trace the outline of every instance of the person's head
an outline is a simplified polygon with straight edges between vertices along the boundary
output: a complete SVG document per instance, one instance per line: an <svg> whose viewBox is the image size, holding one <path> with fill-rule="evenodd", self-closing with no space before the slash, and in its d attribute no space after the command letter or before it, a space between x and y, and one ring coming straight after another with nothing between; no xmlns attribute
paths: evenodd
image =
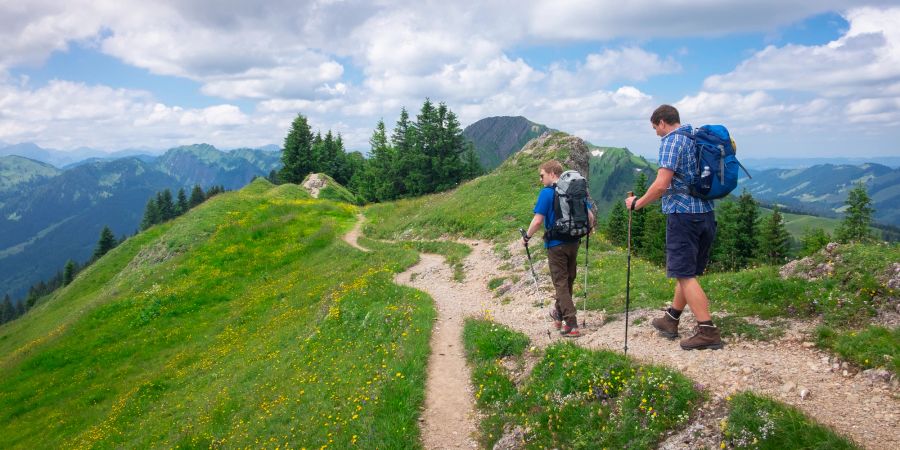
<svg viewBox="0 0 900 450"><path fill-rule="evenodd" d="M545 187L549 186L558 181L559 178L563 172L562 164L556 160L550 160L540 165L539 169L540 177L542 183Z"/></svg>
<svg viewBox="0 0 900 450"><path fill-rule="evenodd" d="M658 136L662 137L680 126L680 118L678 110L674 107L670 105L665 104L658 107L652 114L650 120L653 128Z"/></svg>

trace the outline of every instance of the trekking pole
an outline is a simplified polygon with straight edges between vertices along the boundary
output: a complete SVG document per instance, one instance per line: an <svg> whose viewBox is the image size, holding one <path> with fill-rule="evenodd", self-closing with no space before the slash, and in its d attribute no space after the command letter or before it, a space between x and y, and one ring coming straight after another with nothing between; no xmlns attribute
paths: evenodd
<svg viewBox="0 0 900 450"><path fill-rule="evenodd" d="M584 288L583 310L582 313L582 328L586 327L586 306L588 291L588 258L589 250L590 232L591 230L589 229L586 239L585 248L586 246L585 253Z"/></svg>
<svg viewBox="0 0 900 450"><path fill-rule="evenodd" d="M529 247L527 241L528 237L525 229L520 227L520 232L525 242L525 246L528 259L529 263L530 270L534 284L536 292L538 291L538 283L536 275L533 268L533 263Z"/></svg>
<svg viewBox="0 0 900 450"><path fill-rule="evenodd" d="M630 280L631 258L631 245L632 241L631 236L632 214L634 207L634 203L633 201L628 213L627 245L627 265L626 286L625 327L625 338L624 353L627 358L628 344L627 346L628 336L629 308L630 304ZM628 191L627 197L633 197L634 195L632 191Z"/></svg>

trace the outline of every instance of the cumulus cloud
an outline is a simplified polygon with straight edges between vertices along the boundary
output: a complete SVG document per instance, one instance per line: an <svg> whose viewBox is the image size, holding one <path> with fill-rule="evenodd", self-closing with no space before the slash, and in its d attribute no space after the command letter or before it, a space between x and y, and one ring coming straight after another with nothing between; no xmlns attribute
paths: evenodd
<svg viewBox="0 0 900 450"><path fill-rule="evenodd" d="M678 104L688 111L706 117L722 117L741 123L756 122L754 129L762 131L782 130L791 125L807 124L823 130L839 122L860 126L856 131L873 131L865 126L882 127L886 124L900 124L900 30L895 25L900 22L900 7L883 10L868 8L853 9L845 14L850 28L837 39L822 45L801 45L769 46L741 63L732 72L708 77L704 82L702 92L682 99Z"/></svg>
<svg viewBox="0 0 900 450"><path fill-rule="evenodd" d="M0 140L13 142L29 141L56 148L71 148L88 145L107 150L150 145L162 147L209 141L209 137L217 136L217 144L232 147L242 145L261 145L272 141L271 137L282 131L265 122L265 117L254 119L241 112L237 106L225 104L201 108L185 108L157 103L149 92L89 85L65 81L52 81L45 87L31 90L8 84L0 84Z"/></svg>
<svg viewBox="0 0 900 450"><path fill-rule="evenodd" d="M437 1L281 0L254 3L234 0L166 0L151 3L107 0L60 2L37 0L0 5L0 140L33 140L60 147L91 145L111 148L159 141L159 145L216 139L224 147L279 142L297 111L306 114L315 128L341 131L350 147L365 149L375 121L383 117L390 127L403 105L414 115L424 96L449 103L465 125L486 116L519 114L599 142L646 142L652 139L646 120L657 101L637 87L643 81L682 70L677 55L658 55L640 46L645 39L690 36L713 36L736 32L768 32L810 16L863 3L832 0L707 1L687 7L676 1L557 1L537 0L446 3ZM879 10L862 6L845 12L850 28L836 41L820 46L788 45L764 48L729 72L707 78L701 91L687 95L677 105L693 121L727 121L743 129L769 132L793 126L819 127L823 118L857 124L897 124L900 89L900 37L894 26L900 19L896 9ZM40 63L55 51L63 51L77 41L152 73L198 81L202 94L219 99L220 104L202 109L161 103L148 92L57 81L40 88L2 76L8 68ZM582 58L536 63L517 54L531 44L595 44ZM876 0L865 4L892 4Z"/></svg>

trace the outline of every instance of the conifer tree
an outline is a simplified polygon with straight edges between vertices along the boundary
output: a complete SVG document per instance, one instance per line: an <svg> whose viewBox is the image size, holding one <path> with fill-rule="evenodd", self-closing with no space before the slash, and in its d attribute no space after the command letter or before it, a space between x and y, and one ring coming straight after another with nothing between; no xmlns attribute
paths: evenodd
<svg viewBox="0 0 900 450"><path fill-rule="evenodd" d="M35 284L29 288L29 292L26 298L26 308L30 310L36 303L40 296L39 292Z"/></svg>
<svg viewBox="0 0 900 450"><path fill-rule="evenodd" d="M662 213L661 208L654 206L642 208L644 212L643 221L643 230L641 235L637 239L635 243L640 243L640 254L646 259L660 266L664 266L666 262L666 255L665 251L666 243L666 215Z"/></svg>
<svg viewBox="0 0 900 450"><path fill-rule="evenodd" d="M175 205L175 215L180 216L187 212L190 208L186 194L183 188L180 188L177 195L177 201Z"/></svg>
<svg viewBox="0 0 900 450"><path fill-rule="evenodd" d="M717 203L716 208L716 213L717 229L711 252L710 261L711 268L716 268L720 270L736 270L738 267L738 262L736 246L738 230L737 222L738 212L738 204L730 197Z"/></svg>
<svg viewBox="0 0 900 450"><path fill-rule="evenodd" d="M168 188L157 194L157 210L158 208L160 222L164 222L170 220L175 217L175 208L171 191Z"/></svg>
<svg viewBox="0 0 900 450"><path fill-rule="evenodd" d="M395 156L394 161L396 174L395 179L399 184L389 199L401 198L411 195L417 195L416 193L424 190L419 188L424 182L424 175L419 168L419 159L416 150L417 135L416 130L409 121L409 115L405 108L401 108L401 114L394 128L391 139Z"/></svg>
<svg viewBox="0 0 900 450"><path fill-rule="evenodd" d="M145 230L156 224L160 222L158 206L156 201L151 198L146 205L144 215L140 226L141 230Z"/></svg>
<svg viewBox="0 0 900 450"><path fill-rule="evenodd" d="M191 196L189 202L190 209L204 202L206 197L203 190L199 184L195 184L191 192Z"/></svg>
<svg viewBox="0 0 900 450"><path fill-rule="evenodd" d="M0 324L8 322L16 318L16 310L11 301L9 294L5 294L3 301L0 304Z"/></svg>
<svg viewBox="0 0 900 450"><path fill-rule="evenodd" d="M466 149L462 157L462 180L468 180L473 179L483 174L484 170L475 152L474 144L469 141L466 145Z"/></svg>
<svg viewBox="0 0 900 450"><path fill-rule="evenodd" d="M770 264L774 264L783 263L790 249L790 236L786 228L781 214L775 205L773 213L762 221L759 238L759 253L762 260Z"/></svg>
<svg viewBox="0 0 900 450"><path fill-rule="evenodd" d="M747 267L757 254L757 250L758 242L756 238L757 234L758 204L749 192L744 190L737 203L736 232L734 236L734 242L735 260L736 264L735 269L741 269Z"/></svg>
<svg viewBox="0 0 900 450"><path fill-rule="evenodd" d="M312 152L312 146L313 136L306 118L302 114L298 114L292 123L290 130L284 141L284 147L282 153L282 160L283 166L278 178L284 182L298 184L302 182L306 175L312 172L314 162Z"/></svg>
<svg viewBox="0 0 900 450"><path fill-rule="evenodd" d="M104 226L100 234L100 236L92 257L95 260L103 256L117 245L116 239L111 230L108 226Z"/></svg>
<svg viewBox="0 0 900 450"><path fill-rule="evenodd" d="M76 266L74 262L70 258L67 262L64 269L63 278L63 286L67 286L73 281L76 274Z"/></svg>
<svg viewBox="0 0 900 450"><path fill-rule="evenodd" d="M870 230L870 226L874 210L871 206L871 200L868 195L864 182L859 182L848 194L847 198L845 203L847 207L844 218L836 231L836 236L839 241L843 243L854 241L863 242L872 240L873 236Z"/></svg>
<svg viewBox="0 0 900 450"><path fill-rule="evenodd" d="M611 211L604 230L607 238L612 244L623 247L627 245L627 213L625 208L623 202L614 202L613 207Z"/></svg>
<svg viewBox="0 0 900 450"><path fill-rule="evenodd" d="M384 121L380 119L370 140L370 157L364 170L364 186L361 193L368 201L383 201L399 197L403 188L396 170L397 158L394 148L388 143ZM404 119L405 109L401 113L401 119ZM400 137L401 142L406 137Z"/></svg>

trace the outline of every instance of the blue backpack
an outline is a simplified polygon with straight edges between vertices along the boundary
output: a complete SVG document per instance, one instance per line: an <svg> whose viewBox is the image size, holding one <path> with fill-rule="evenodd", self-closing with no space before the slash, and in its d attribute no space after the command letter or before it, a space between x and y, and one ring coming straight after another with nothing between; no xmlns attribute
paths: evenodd
<svg viewBox="0 0 900 450"><path fill-rule="evenodd" d="M685 193L694 197L706 200L720 199L728 195L736 188L739 176L739 167L751 178L749 173L736 158L736 146L727 129L721 125L706 125L693 130L693 134L685 131L676 131L676 133L688 137L693 143L693 150L698 164L695 171L693 183L688 184L687 191L676 189L675 193Z"/></svg>

